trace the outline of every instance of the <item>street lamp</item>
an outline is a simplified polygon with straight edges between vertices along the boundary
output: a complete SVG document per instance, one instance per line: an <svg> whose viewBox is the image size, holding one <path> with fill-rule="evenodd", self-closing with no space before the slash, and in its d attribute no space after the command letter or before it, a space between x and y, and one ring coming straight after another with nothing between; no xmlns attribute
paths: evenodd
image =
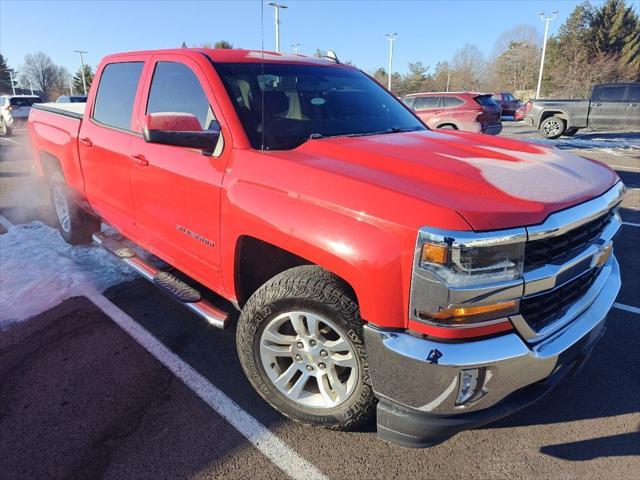
<svg viewBox="0 0 640 480"><path fill-rule="evenodd" d="M83 55L87 53L87 51L77 50L73 52L81 54L80 55L81 65L81 70L83 85L84 95L87 95L86 83L85 76L85 68L83 59Z"/></svg>
<svg viewBox="0 0 640 480"><path fill-rule="evenodd" d="M542 53L537 86L536 93L536 99L540 97L541 83L542 81L544 62L546 50L547 39L549 24L557 15L559 11L553 11L551 17L545 17L542 10L539 14L541 20L545 22L545 29L544 36Z"/></svg>
<svg viewBox="0 0 640 480"><path fill-rule="evenodd" d="M275 34L276 48L276 52L280 52L280 30L279 26L280 24L280 19L279 12L281 8L284 9L289 8L283 4L279 4L275 2L270 2L266 5L274 7Z"/></svg>
<svg viewBox="0 0 640 480"><path fill-rule="evenodd" d="M391 91L392 66L393 52L393 43L396 39L397 37L397 33L393 33L391 34L386 34L385 36L386 38L389 42L389 57L388 86L388 90Z"/></svg>
<svg viewBox="0 0 640 480"><path fill-rule="evenodd" d="M13 95L16 95L15 90L15 85L13 77L12 70L10 69L8 70L11 84L12 90Z"/></svg>
<svg viewBox="0 0 640 480"><path fill-rule="evenodd" d="M294 43L296 44L292 44L291 46L295 54L298 56L301 45L298 43Z"/></svg>

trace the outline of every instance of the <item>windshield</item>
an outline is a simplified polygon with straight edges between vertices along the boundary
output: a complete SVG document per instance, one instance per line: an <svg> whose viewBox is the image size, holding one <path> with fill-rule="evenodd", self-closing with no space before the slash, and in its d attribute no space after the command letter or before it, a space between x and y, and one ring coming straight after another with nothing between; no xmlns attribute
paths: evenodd
<svg viewBox="0 0 640 480"><path fill-rule="evenodd" d="M335 136L350 136L403 131L426 130L422 123L395 98L359 70L327 66L319 66L284 64L238 63L216 63L215 66L235 107L252 147L256 149L274 150L293 149L311 138ZM264 115L261 109L264 103Z"/></svg>

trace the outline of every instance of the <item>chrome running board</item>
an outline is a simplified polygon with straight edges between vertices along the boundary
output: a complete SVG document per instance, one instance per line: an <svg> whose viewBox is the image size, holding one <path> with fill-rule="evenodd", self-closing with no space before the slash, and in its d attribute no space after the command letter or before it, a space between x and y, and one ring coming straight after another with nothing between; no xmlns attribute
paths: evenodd
<svg viewBox="0 0 640 480"><path fill-rule="evenodd" d="M224 329L228 320L228 313L220 310L198 294L199 300L195 301L190 301L182 299L179 294L176 294L175 289L169 289L164 286L162 282L158 282L158 274L167 273L160 269L155 267L136 254L133 248L127 245L119 236L107 235L101 231L92 235L94 242L99 245L125 263L131 268L196 314L204 319L211 325L217 328ZM193 293L194 289L173 276L173 280L178 287L188 289Z"/></svg>

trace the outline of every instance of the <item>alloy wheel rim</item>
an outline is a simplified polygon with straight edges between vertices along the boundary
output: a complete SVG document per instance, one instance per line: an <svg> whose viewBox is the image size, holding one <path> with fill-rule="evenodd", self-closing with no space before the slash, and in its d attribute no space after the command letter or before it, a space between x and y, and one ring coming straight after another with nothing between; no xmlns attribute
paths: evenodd
<svg viewBox="0 0 640 480"><path fill-rule="evenodd" d="M69 211L68 204L67 200L63 192L61 191L59 186L55 186L53 193L54 201L54 205L56 212L57 217L60 224L62 228L65 232L69 233L71 228Z"/></svg>
<svg viewBox="0 0 640 480"><path fill-rule="evenodd" d="M269 378L278 391L290 400L303 406L319 409L327 409L336 407L345 402L355 390L359 376L359 365L352 345L330 320L309 312L293 311L279 315L270 321L263 331L260 340L260 355L262 364Z"/></svg>
<svg viewBox="0 0 640 480"><path fill-rule="evenodd" d="M554 135L558 134L560 130L560 126L558 122L556 121L549 121L545 126L545 133L548 135Z"/></svg>

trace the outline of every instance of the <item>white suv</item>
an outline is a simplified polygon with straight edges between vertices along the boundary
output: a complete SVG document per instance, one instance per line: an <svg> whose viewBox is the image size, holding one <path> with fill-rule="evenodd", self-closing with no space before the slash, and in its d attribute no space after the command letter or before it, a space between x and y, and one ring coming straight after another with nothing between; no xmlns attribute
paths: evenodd
<svg viewBox="0 0 640 480"><path fill-rule="evenodd" d="M10 136L14 127L18 124L26 124L31 107L35 103L42 103L42 101L38 96L32 95L2 95L0 98L0 135L5 136Z"/></svg>

